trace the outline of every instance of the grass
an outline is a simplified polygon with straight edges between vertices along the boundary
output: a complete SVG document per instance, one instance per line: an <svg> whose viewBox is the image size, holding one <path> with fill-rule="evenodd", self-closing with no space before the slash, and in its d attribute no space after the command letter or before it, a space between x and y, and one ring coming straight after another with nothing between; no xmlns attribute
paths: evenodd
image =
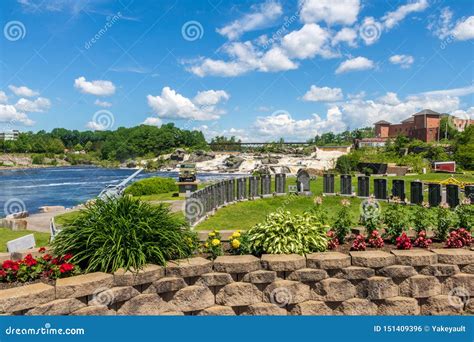
<svg viewBox="0 0 474 342"><path fill-rule="evenodd" d="M225 230L248 229L254 225L263 221L268 214L281 208L294 213L300 213L312 207L313 197L308 197L298 196L289 198L285 196L251 201L240 202L218 210L213 216L196 226L195 230L212 230L210 229ZM409 182L414 180L431 181L438 181L447 179L451 176L446 174L431 173L427 174L399 177L387 177L389 192L392 186L392 179L405 179L405 188L407 199L410 195L410 189ZM330 222L334 221L338 212L341 199L347 197L335 196L328 196L323 199L324 208L328 211ZM357 223L359 216L359 208L362 200L358 198L348 198L351 203L351 215L354 226ZM311 190L315 195L321 195L323 190L323 178L318 176L316 180L312 180L310 184ZM470 174L465 174L461 175L455 175L455 178L461 181L469 181L474 182L474 176ZM340 187L339 176L335 175L335 192L340 192ZM295 184L297 178L293 177L287 177L287 185ZM357 177L353 177L352 184L355 190L357 189ZM373 179L376 177L371 177L370 184L370 192L373 193ZM385 202L381 202L382 208L385 206ZM425 200L427 200L427 193L425 193Z"/></svg>
<svg viewBox="0 0 474 342"><path fill-rule="evenodd" d="M17 231L13 231L9 229L5 228L0 228L0 252L6 252L7 248L6 246L8 241L16 239L29 234L34 234L37 247L45 246L49 244L50 234L48 233L35 232L27 230Z"/></svg>

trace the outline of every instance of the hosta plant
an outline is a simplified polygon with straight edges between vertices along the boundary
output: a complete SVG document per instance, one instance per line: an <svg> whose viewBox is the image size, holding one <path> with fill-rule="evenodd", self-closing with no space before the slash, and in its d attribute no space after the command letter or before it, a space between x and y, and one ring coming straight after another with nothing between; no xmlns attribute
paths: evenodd
<svg viewBox="0 0 474 342"><path fill-rule="evenodd" d="M128 196L103 201L99 199L86 205L85 209L81 211L76 219L66 225L55 238L52 244L53 251L57 255L63 255L69 253L74 255L72 261L88 272L100 271L105 272L113 272L120 268L128 270L139 270L146 264L150 263L164 265L167 260L189 257L197 248L197 237L189 229L183 218L178 217L170 212L169 208L161 204L154 206Z"/></svg>
<svg viewBox="0 0 474 342"><path fill-rule="evenodd" d="M247 231L250 247L252 252L258 255L266 253L271 254L289 254L293 253L300 254L304 254L326 250L328 242L326 231L326 227L320 223L317 219L309 213L297 214L292 214L287 211L280 211L268 215L263 223L258 224L251 228Z"/></svg>

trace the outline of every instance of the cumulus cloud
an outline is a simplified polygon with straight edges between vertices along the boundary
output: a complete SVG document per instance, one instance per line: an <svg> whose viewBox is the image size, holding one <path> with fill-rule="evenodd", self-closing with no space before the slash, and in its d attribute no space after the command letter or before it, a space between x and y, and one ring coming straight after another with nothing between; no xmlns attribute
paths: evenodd
<svg viewBox="0 0 474 342"><path fill-rule="evenodd" d="M49 99L41 97L39 97L33 101L28 99L23 98L19 99L15 105L15 108L21 112L43 112L47 110L49 110L51 103Z"/></svg>
<svg viewBox="0 0 474 342"><path fill-rule="evenodd" d="M98 99L96 99L94 103L96 105L100 107L107 108L111 107L112 105L112 103L106 101L102 101Z"/></svg>
<svg viewBox="0 0 474 342"><path fill-rule="evenodd" d="M4 91L0 91L0 104L4 104L8 102L8 97Z"/></svg>
<svg viewBox="0 0 474 342"><path fill-rule="evenodd" d="M302 99L306 101L318 102L331 102L338 101L343 99L343 93L340 88L318 87L314 85L311 85L310 90L307 91L302 98Z"/></svg>
<svg viewBox="0 0 474 342"><path fill-rule="evenodd" d="M359 71L364 70L373 69L375 66L373 61L364 57L359 56L351 59L349 59L341 63L336 70L335 73L338 74L354 71Z"/></svg>
<svg viewBox="0 0 474 342"><path fill-rule="evenodd" d="M259 29L266 28L283 14L282 7L277 1L267 1L261 4L252 6L252 12L244 15L243 17L217 30L217 32L231 40L237 39L246 32L253 31Z"/></svg>
<svg viewBox="0 0 474 342"><path fill-rule="evenodd" d="M467 19L459 21L454 28L452 32L453 32L454 37L458 40L467 40L474 39L474 16L471 16L467 18Z"/></svg>
<svg viewBox="0 0 474 342"><path fill-rule="evenodd" d="M455 40L463 41L466 40L474 39L474 16L470 16L466 18L462 18L456 22L453 21L453 11L448 7L444 7L440 12L439 16L431 19L427 27L432 33L440 39L444 39L450 37Z"/></svg>
<svg viewBox="0 0 474 342"><path fill-rule="evenodd" d="M284 36L281 43L281 48L286 51L289 57L301 59L313 58L314 56L319 55L326 57L336 56L329 48L328 44L330 40L330 33L318 25L313 23L311 24L305 24L300 30L294 31Z"/></svg>
<svg viewBox="0 0 474 342"><path fill-rule="evenodd" d="M20 112L14 105L8 104L0 104L0 122L9 123L13 125L18 124L26 126L32 126L35 122L28 117L26 113Z"/></svg>
<svg viewBox="0 0 474 342"><path fill-rule="evenodd" d="M104 80L100 80L88 81L82 76L74 80L74 87L81 91L82 93L94 95L99 96L109 96L114 94L116 89L114 84L110 81Z"/></svg>
<svg viewBox="0 0 474 342"><path fill-rule="evenodd" d="M107 129L108 128L107 125L101 123L96 121L90 121L86 124L86 128L87 128L94 131L103 131Z"/></svg>
<svg viewBox="0 0 474 342"><path fill-rule="evenodd" d="M400 65L401 68L408 68L413 64L414 60L413 56L409 55L405 55L401 54L402 55L394 55L389 58L389 61L393 64Z"/></svg>
<svg viewBox="0 0 474 342"><path fill-rule="evenodd" d="M389 12L381 18L386 29L390 29L394 27L407 16L412 13L424 11L429 5L427 0L418 0L399 7L394 11Z"/></svg>
<svg viewBox="0 0 474 342"><path fill-rule="evenodd" d="M335 24L341 24L350 25L354 23L357 19L358 14L360 10L360 0L340 0L336 1L332 0L300 0L299 6L300 8L300 16L303 22L308 23L314 23L323 21L330 25Z"/></svg>
<svg viewBox="0 0 474 342"><path fill-rule="evenodd" d="M225 91L219 90L217 91L211 90L203 92L199 92L193 100L190 99L178 93L169 87L164 87L160 95L155 96L149 95L147 97L148 104L151 108L160 118L179 119L202 120L214 120L226 113L224 111L216 106L230 97Z"/></svg>
<svg viewBox="0 0 474 342"><path fill-rule="evenodd" d="M30 97L38 96L39 94L39 92L33 90L25 86L19 86L19 87L12 85L8 85L9 89L17 96Z"/></svg>
<svg viewBox="0 0 474 342"><path fill-rule="evenodd" d="M357 33L354 29L346 27L345 27L336 33L336 35L332 38L331 42L331 46L335 46L342 42L346 43L348 46L352 47L356 47L357 45Z"/></svg>
<svg viewBox="0 0 474 342"><path fill-rule="evenodd" d="M472 94L474 93L474 85L471 85L463 87L450 89L448 89L438 90L425 92L421 93L421 95L430 96L455 96L460 97Z"/></svg>
<svg viewBox="0 0 474 342"><path fill-rule="evenodd" d="M162 122L162 120L160 118L156 117L148 117L144 120L143 124L153 126L161 126Z"/></svg>

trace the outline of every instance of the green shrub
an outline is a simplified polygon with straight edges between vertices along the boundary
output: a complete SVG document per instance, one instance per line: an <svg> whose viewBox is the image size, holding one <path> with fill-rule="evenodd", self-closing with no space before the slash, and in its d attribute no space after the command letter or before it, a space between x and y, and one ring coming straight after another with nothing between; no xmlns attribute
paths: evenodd
<svg viewBox="0 0 474 342"><path fill-rule="evenodd" d="M55 254L62 255L69 253L74 255L73 262L80 265L87 272L99 271L106 272L115 272L118 268L133 269L138 270L148 263L164 265L167 260L188 257L195 251L197 237L188 228L184 220L170 213L169 208L163 205L153 206L129 196L124 196L116 199L105 201L98 199L93 203L88 205L80 213L74 221L67 223L63 229L53 241L52 246Z"/></svg>
<svg viewBox="0 0 474 342"><path fill-rule="evenodd" d="M427 231L435 227L436 218L435 211L432 209L427 207L425 203L421 206L414 206L413 209L412 221L413 225L413 229L418 233L422 231Z"/></svg>
<svg viewBox="0 0 474 342"><path fill-rule="evenodd" d="M266 253L273 254L292 254L290 253L303 254L326 250L327 246L326 228L309 213L304 213L300 215L293 215L288 211L270 213L266 218L265 222L258 224L248 230L247 234L250 248L252 252L258 255Z"/></svg>
<svg viewBox="0 0 474 342"><path fill-rule="evenodd" d="M457 228L459 221L456 212L450 209L447 204L443 204L437 208L437 225L435 229L437 238L443 241L447 238L449 231Z"/></svg>
<svg viewBox="0 0 474 342"><path fill-rule="evenodd" d="M339 243L343 243L346 236L350 233L351 229L352 222L350 214L350 201L344 198L341 202L341 208L337 214L337 218L333 225L333 229L335 232L338 239Z"/></svg>
<svg viewBox="0 0 474 342"><path fill-rule="evenodd" d="M378 229L381 223L381 209L379 204L375 199L370 198L369 200L362 202L361 206L359 222L366 228L366 235L369 236L371 235L373 231Z"/></svg>
<svg viewBox="0 0 474 342"><path fill-rule="evenodd" d="M471 232L473 227L474 227L474 205L470 205L470 199L468 199L467 202L463 203L457 207L455 211L457 214L459 221L459 226L460 228L464 228Z"/></svg>
<svg viewBox="0 0 474 342"><path fill-rule="evenodd" d="M308 211L317 221L323 224L323 225L328 224L329 218L327 211L323 206L323 198L319 196L318 196L316 197L315 197L313 202L314 206L310 209Z"/></svg>
<svg viewBox="0 0 474 342"><path fill-rule="evenodd" d="M159 194L173 192L178 190L175 179L170 178L166 178L154 177L140 180L131 184L130 186L126 188L125 193L134 196L139 196Z"/></svg>
<svg viewBox="0 0 474 342"><path fill-rule="evenodd" d="M34 155L32 158L32 164L36 165L40 165L44 163L44 156L42 155Z"/></svg>
<svg viewBox="0 0 474 342"><path fill-rule="evenodd" d="M384 212L383 216L383 220L386 226L386 233L393 241L402 234L402 232L407 230L410 223L410 217L409 212L406 206L402 204L396 203L392 203L387 206Z"/></svg>

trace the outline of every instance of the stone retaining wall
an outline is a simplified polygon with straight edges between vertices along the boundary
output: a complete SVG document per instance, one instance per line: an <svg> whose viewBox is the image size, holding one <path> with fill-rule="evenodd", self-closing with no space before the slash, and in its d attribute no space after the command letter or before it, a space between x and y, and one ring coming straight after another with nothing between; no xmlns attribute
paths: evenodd
<svg viewBox="0 0 474 342"><path fill-rule="evenodd" d="M26 315L419 315L474 314L474 301L462 301L459 297L474 296L474 251L463 249L438 249L433 251L424 250L394 251L388 253L380 251L352 252L348 255L336 252L316 253L305 256L293 255L264 255L260 258L248 255L219 257L213 262L199 257L169 262L166 268L154 265L149 265L137 273L118 271L114 274L93 273L57 280L55 287L41 283L0 291L0 309L3 314Z"/></svg>

